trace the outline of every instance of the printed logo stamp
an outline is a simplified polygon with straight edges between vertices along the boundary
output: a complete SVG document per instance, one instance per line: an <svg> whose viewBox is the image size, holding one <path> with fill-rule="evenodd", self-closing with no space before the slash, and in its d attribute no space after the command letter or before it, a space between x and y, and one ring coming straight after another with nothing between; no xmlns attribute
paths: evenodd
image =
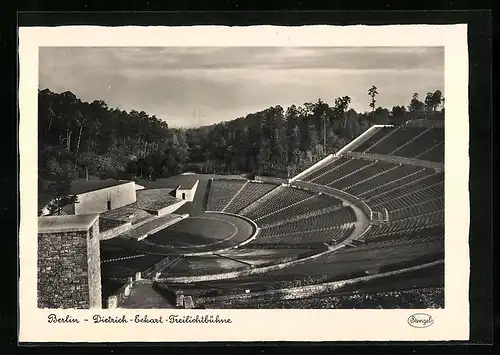
<svg viewBox="0 0 500 355"><path fill-rule="evenodd" d="M423 313L417 313L410 316L407 321L409 325L415 328L426 328L430 326L434 323L434 320L431 315L430 315Z"/></svg>

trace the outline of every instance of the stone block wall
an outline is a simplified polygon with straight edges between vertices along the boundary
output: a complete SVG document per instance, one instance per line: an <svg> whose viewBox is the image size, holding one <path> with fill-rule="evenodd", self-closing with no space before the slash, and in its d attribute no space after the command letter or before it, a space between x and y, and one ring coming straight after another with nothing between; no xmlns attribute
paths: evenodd
<svg viewBox="0 0 500 355"><path fill-rule="evenodd" d="M37 278L37 292L38 308L66 308L87 309L93 307L101 307L101 287L99 241L99 232L98 221L87 231L83 231L48 233L38 233Z"/></svg>
<svg viewBox="0 0 500 355"><path fill-rule="evenodd" d="M73 232L42 234L38 234L38 283L37 296L39 308L89 308L89 293L87 269L87 245L86 240L88 232Z"/></svg>

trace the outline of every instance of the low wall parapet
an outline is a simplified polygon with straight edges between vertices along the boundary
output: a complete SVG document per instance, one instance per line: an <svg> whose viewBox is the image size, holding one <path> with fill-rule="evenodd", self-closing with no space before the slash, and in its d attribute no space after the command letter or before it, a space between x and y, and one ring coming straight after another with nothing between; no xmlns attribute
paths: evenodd
<svg viewBox="0 0 500 355"><path fill-rule="evenodd" d="M126 232L131 229L132 229L132 224L131 222L127 222L118 226L99 233L99 236L100 240L106 240L114 238L121 234Z"/></svg>
<svg viewBox="0 0 500 355"><path fill-rule="evenodd" d="M279 185L283 184L287 184L289 183L289 179L280 178L278 177L260 176L256 175L254 178L255 181L258 181L266 183L279 184Z"/></svg>
<svg viewBox="0 0 500 355"><path fill-rule="evenodd" d="M211 177L210 180L247 180L247 178L243 176L239 175L215 175L215 177Z"/></svg>

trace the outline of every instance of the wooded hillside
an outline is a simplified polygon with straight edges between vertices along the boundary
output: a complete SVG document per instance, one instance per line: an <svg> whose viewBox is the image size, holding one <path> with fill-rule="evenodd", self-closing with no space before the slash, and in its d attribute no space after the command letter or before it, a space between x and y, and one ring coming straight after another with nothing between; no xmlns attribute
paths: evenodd
<svg viewBox="0 0 500 355"><path fill-rule="evenodd" d="M374 124L387 124L400 125L409 120L425 118L430 119L444 119L444 98L439 90L427 94L424 101L420 101L418 93L413 94L407 106L395 106L391 109L376 107L378 89L374 86L367 91L367 100L372 110L360 114L350 108L351 98L347 96L335 98L330 104L322 100L297 106L293 105L285 109L280 106L271 107L234 120L204 127L185 129L168 127L168 123L146 113L133 110L129 112L110 107L103 101L84 102L70 92L55 93L47 89L39 90L38 115L38 131L39 178L44 181L70 181L76 178L92 175L121 178L145 177L149 178L166 177L188 171L219 174L252 173L285 177L294 175L328 154L334 153Z"/></svg>

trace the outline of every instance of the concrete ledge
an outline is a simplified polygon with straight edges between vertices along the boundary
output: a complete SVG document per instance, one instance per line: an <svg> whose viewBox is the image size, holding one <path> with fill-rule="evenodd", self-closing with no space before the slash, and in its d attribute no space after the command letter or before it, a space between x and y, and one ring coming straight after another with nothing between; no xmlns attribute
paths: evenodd
<svg viewBox="0 0 500 355"><path fill-rule="evenodd" d="M167 214L170 214L174 212L184 205L187 201L185 200L180 200L182 201L178 201L178 202L168 206L157 210L156 212L158 216L163 216Z"/></svg>
<svg viewBox="0 0 500 355"><path fill-rule="evenodd" d="M372 136L379 131L380 128L387 127L396 127L392 125L374 125L371 127L366 131L345 146L336 153L335 156L341 156L345 153L357 148L359 146L367 140Z"/></svg>
<svg viewBox="0 0 500 355"><path fill-rule="evenodd" d="M276 177L260 176L255 176L254 181L266 183L276 184L280 185L283 184L287 184L289 183L289 179L280 178Z"/></svg>
<svg viewBox="0 0 500 355"><path fill-rule="evenodd" d="M315 170L320 168L336 160L338 158L334 155L332 153L321 160L317 162L311 166L295 176L288 180L290 184L291 183L303 177L308 175Z"/></svg>
<svg viewBox="0 0 500 355"><path fill-rule="evenodd" d="M113 228L100 232L99 235L100 240L106 240L114 238L120 235L121 234L126 232L132 228L132 222L128 222Z"/></svg>
<svg viewBox="0 0 500 355"><path fill-rule="evenodd" d="M54 216L38 217L38 234L47 233L77 232L82 231L88 231L93 224L99 219L99 214L84 214L80 215L74 215Z"/></svg>
<svg viewBox="0 0 500 355"><path fill-rule="evenodd" d="M215 177L212 177L208 180L246 180L248 179L243 176L239 175L215 175Z"/></svg>
<svg viewBox="0 0 500 355"><path fill-rule="evenodd" d="M185 218L181 215L167 214L165 215L156 217L139 226L135 226L124 234L120 236L124 238L135 239L139 241L147 237L148 235L153 234L174 224Z"/></svg>

